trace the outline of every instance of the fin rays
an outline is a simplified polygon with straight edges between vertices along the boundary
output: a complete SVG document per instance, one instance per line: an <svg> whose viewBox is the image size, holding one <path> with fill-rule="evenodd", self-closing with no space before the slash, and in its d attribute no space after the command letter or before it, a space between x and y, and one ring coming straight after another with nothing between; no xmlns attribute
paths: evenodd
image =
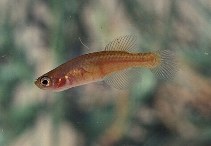
<svg viewBox="0 0 211 146"><path fill-rule="evenodd" d="M161 50L157 51L157 53L160 58L159 58L160 60L160 64L156 67L151 69L151 70L156 76L157 77L161 79L172 79L175 75L178 70L177 68L178 68L176 59L175 52L174 52L170 50Z"/></svg>
<svg viewBox="0 0 211 146"><path fill-rule="evenodd" d="M127 89L132 86L135 82L133 81L135 81L140 77L141 73L140 74L140 69L136 68L129 68L131 69L126 69L121 71L115 72L108 75L104 78L104 81L109 85L117 89Z"/></svg>
<svg viewBox="0 0 211 146"><path fill-rule="evenodd" d="M105 51L134 51L136 48L136 43L135 45L136 40L136 36L132 35L127 35L125 36L124 36L117 38L111 42L107 45L106 44Z"/></svg>

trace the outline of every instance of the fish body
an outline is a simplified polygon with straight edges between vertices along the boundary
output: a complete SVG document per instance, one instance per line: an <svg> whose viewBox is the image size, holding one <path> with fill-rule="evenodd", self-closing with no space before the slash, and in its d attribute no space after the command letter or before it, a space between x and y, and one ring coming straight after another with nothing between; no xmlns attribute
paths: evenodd
<svg viewBox="0 0 211 146"><path fill-rule="evenodd" d="M163 52L156 51L158 52L138 53L133 53L128 51L134 48L134 36L125 36L116 39L107 45L105 51L96 52L82 55L75 58L61 65L38 78L35 83L39 88L44 89L49 89L55 91L61 91L73 87L93 82L105 80L108 84L117 88L122 88L126 86L124 85L129 85L128 82L132 82L128 79L134 78L128 75L128 71L134 73L134 71L130 71L131 68L138 68L142 67L147 68L154 70L158 72L157 68L161 68L161 63L165 58L163 60L162 52L166 56L168 60L173 58L168 58L170 53L167 51ZM164 77L166 73L172 73L171 68L173 68L171 64L166 67L171 71L163 71ZM137 73L140 75L138 71ZM129 74L133 75L132 73Z"/></svg>

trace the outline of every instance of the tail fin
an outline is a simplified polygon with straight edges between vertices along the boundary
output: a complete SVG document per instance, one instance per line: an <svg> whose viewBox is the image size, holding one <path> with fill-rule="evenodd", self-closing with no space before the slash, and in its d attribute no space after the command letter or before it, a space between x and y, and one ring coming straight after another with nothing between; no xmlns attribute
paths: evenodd
<svg viewBox="0 0 211 146"><path fill-rule="evenodd" d="M157 53L158 57L159 64L154 68L151 69L151 70L156 76L157 77L160 79L170 79L174 78L175 75L178 70L177 66L176 55L174 51L170 50L159 50L155 53Z"/></svg>

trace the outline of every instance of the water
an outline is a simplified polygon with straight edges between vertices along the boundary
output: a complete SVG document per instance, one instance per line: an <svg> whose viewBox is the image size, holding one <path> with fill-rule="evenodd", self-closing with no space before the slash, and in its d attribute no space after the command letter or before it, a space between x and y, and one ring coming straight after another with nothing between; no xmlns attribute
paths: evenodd
<svg viewBox="0 0 211 146"><path fill-rule="evenodd" d="M0 98L0 145L16 146L23 145L68 146L78 146L97 145L113 146L130 145L137 146L144 145L153 146L184 145L204 146L211 144L210 136L211 118L211 83L211 62L209 58L211 46L210 1L190 1L186 0L180 1L167 0L147 1L142 0L128 1L97 1L91 0L87 1L67 0L59 1L40 1L28 0L10 1L0 0ZM125 35L136 35L138 51L143 52L164 49L174 50L177 54L179 70L173 80L158 80L149 70L143 69L140 80L133 84L129 90L117 90L107 86L104 82L94 83L74 88L61 92L42 91L33 84L36 78L72 58L88 52L101 51L113 39Z"/></svg>

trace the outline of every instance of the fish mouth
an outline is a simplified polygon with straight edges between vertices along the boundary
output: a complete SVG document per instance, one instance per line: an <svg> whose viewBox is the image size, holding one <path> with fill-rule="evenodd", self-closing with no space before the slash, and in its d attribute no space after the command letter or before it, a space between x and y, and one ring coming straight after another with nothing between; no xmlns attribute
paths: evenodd
<svg viewBox="0 0 211 146"><path fill-rule="evenodd" d="M39 89L43 89L39 82L39 80L38 79L34 81L34 83Z"/></svg>
<svg viewBox="0 0 211 146"><path fill-rule="evenodd" d="M39 86L38 80L37 78L34 82L34 83L38 88Z"/></svg>

